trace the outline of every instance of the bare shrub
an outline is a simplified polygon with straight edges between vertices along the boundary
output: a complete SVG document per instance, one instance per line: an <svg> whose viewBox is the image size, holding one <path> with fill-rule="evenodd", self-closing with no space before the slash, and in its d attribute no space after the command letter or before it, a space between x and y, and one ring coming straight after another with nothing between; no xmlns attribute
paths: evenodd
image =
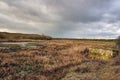
<svg viewBox="0 0 120 80"><path fill-rule="evenodd" d="M116 45L119 50L120 48L120 36L119 36L116 41Z"/></svg>

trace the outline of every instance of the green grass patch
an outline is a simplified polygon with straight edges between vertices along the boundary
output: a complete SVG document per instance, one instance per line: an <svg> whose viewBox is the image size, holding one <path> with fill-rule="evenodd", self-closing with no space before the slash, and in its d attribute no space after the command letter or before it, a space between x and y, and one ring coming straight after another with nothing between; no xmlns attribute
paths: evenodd
<svg viewBox="0 0 120 80"><path fill-rule="evenodd" d="M107 50L94 48L90 48L89 51L89 57L97 59L108 60L112 59L113 57L113 51L111 50Z"/></svg>

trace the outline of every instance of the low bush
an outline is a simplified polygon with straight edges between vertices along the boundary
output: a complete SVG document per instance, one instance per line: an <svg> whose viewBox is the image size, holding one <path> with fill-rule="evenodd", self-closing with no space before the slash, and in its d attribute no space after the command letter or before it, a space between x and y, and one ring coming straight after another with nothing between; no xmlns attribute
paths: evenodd
<svg viewBox="0 0 120 80"><path fill-rule="evenodd" d="M116 41L116 45L119 50L120 48L120 36L119 36Z"/></svg>

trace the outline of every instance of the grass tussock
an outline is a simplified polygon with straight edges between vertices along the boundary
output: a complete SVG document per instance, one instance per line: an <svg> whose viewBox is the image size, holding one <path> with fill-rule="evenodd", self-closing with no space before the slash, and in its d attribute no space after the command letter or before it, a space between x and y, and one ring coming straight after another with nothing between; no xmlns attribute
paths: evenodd
<svg viewBox="0 0 120 80"><path fill-rule="evenodd" d="M37 47L35 48L30 48L22 49L18 51L13 51L15 52L10 51L8 52L0 51L0 80L98 80L103 80L107 79L109 80L113 80L113 77L115 80L119 80L119 76L120 62L119 56L115 58L110 60L109 62L102 60L98 60L89 58L84 55L84 51L86 48L93 47L97 47L95 46L99 44L98 43L91 45L91 43L86 43L75 41L65 40L61 40L59 41L55 40L53 41L45 41L45 44L40 45L34 44L28 44L31 45L37 45ZM108 46L109 45L101 45L99 46L104 48Z"/></svg>

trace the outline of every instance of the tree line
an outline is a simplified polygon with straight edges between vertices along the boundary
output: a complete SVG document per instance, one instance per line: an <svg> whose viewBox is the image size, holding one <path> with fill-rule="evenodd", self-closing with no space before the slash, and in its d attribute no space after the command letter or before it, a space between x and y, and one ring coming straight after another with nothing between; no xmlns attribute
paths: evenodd
<svg viewBox="0 0 120 80"><path fill-rule="evenodd" d="M4 32L0 32L0 39L28 39L41 40L51 40L52 38L53 37L49 36L43 34L41 35L35 34L28 34L16 33L12 33Z"/></svg>

